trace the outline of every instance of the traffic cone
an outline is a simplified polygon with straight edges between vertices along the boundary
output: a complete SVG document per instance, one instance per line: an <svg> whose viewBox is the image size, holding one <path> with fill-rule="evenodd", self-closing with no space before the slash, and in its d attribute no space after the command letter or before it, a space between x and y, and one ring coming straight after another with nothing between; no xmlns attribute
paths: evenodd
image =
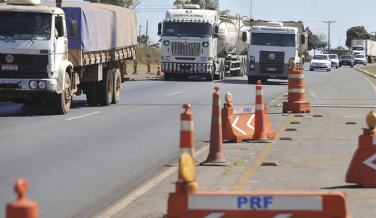
<svg viewBox="0 0 376 218"><path fill-rule="evenodd" d="M211 123L210 146L209 153L207 159L203 162L199 165L216 165L223 166L229 165L224 156L222 148L222 127L221 108L221 104L220 93L218 92L219 88L220 87L215 87L215 92L213 95L212 118Z"/></svg>
<svg viewBox="0 0 376 218"><path fill-rule="evenodd" d="M134 70L133 75L138 75L137 68L137 58L135 58L134 61Z"/></svg>
<svg viewBox="0 0 376 218"><path fill-rule="evenodd" d="M183 107L185 110L185 112L181 114L181 118L180 145L180 152L182 155L185 151L186 152L193 157L194 162L198 162L198 160L194 159L195 154L194 139L194 128L193 117L193 113L189 112L190 104L184 104ZM183 178L179 169L178 177L178 181L176 184L176 191L177 193L182 192L183 188L182 186Z"/></svg>
<svg viewBox="0 0 376 218"><path fill-rule="evenodd" d="M254 134L252 138L252 142L266 143L270 142L270 141L267 136L265 129L265 124L263 96L263 88L260 80L257 81L256 90L256 94L255 113L255 121Z"/></svg>
<svg viewBox="0 0 376 218"><path fill-rule="evenodd" d="M295 63L294 61L290 61L290 66L288 70L288 102L283 102L283 113L288 113L286 112L291 111L294 113L301 113L303 112L310 113L311 109L310 106L310 102L305 100L305 96L304 73L304 68L302 67L295 68Z"/></svg>
<svg viewBox="0 0 376 218"><path fill-rule="evenodd" d="M7 205L6 214L6 218L38 218L39 216L38 206L36 202L34 201L28 200L26 197L26 193L29 188L27 181L24 179L18 179L15 184L15 191L16 191L18 195L18 199L14 202Z"/></svg>
<svg viewBox="0 0 376 218"><path fill-rule="evenodd" d="M150 69L151 65L151 61L150 54L147 54L147 74L152 74L151 71L151 67Z"/></svg>
<svg viewBox="0 0 376 218"><path fill-rule="evenodd" d="M160 63L158 63L157 76L162 76L161 68Z"/></svg>
<svg viewBox="0 0 376 218"><path fill-rule="evenodd" d="M363 129L363 135L359 136L358 148L355 152L346 175L346 183L356 183L368 188L376 188L376 133L375 129L376 123L376 114L372 111L366 116L366 122L369 128L367 129Z"/></svg>

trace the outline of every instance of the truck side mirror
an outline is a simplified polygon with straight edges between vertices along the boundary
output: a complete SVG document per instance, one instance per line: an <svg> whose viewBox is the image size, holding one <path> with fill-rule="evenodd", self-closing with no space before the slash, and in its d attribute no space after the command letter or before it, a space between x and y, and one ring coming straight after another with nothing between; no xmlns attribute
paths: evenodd
<svg viewBox="0 0 376 218"><path fill-rule="evenodd" d="M162 23L158 23L158 34L157 32L158 36L161 36L162 32L161 34L162 27Z"/></svg>
<svg viewBox="0 0 376 218"><path fill-rule="evenodd" d="M242 41L245 42L247 41L247 32L243 32L242 35Z"/></svg>
<svg viewBox="0 0 376 218"><path fill-rule="evenodd" d="M217 38L218 36L219 28L216 24L214 27L214 35L213 33L214 38Z"/></svg>
<svg viewBox="0 0 376 218"><path fill-rule="evenodd" d="M301 44L305 44L305 35L301 35L301 41L300 39Z"/></svg>

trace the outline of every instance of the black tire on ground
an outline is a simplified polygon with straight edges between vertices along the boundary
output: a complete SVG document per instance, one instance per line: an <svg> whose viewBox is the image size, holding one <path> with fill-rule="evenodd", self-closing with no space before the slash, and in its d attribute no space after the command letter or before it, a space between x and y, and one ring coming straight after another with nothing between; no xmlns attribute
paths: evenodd
<svg viewBox="0 0 376 218"><path fill-rule="evenodd" d="M339 64L339 67L341 67L341 64Z"/></svg>
<svg viewBox="0 0 376 218"><path fill-rule="evenodd" d="M106 69L103 69L103 79L100 81L99 82L97 88L97 95L98 103L102 106L107 106L111 104L113 96L113 79L111 71Z"/></svg>
<svg viewBox="0 0 376 218"><path fill-rule="evenodd" d="M337 65L336 68L337 69L340 67Z"/></svg>
<svg viewBox="0 0 376 218"><path fill-rule="evenodd" d="M90 106L98 106L97 92L97 88L98 82L94 81L90 81L92 82L85 82L85 88L86 98L89 105Z"/></svg>
<svg viewBox="0 0 376 218"><path fill-rule="evenodd" d="M355 67L353 66L355 65L351 65L351 68Z"/></svg>
<svg viewBox="0 0 376 218"><path fill-rule="evenodd" d="M314 71L314 69L312 68L309 69L310 71Z"/></svg>
<svg viewBox="0 0 376 218"><path fill-rule="evenodd" d="M113 87L113 91L112 104L118 104L119 100L120 100L121 88L121 79L120 70L116 68L112 70L113 76L113 80L114 78Z"/></svg>
<svg viewBox="0 0 376 218"><path fill-rule="evenodd" d="M172 75L169 73L164 73L164 77L165 81L171 81Z"/></svg>
<svg viewBox="0 0 376 218"><path fill-rule="evenodd" d="M222 61L220 66L221 78L223 80L224 80L225 74L225 63L226 62Z"/></svg>
<svg viewBox="0 0 376 218"><path fill-rule="evenodd" d="M72 102L71 89L71 81L68 73L66 73L65 76L64 86L61 94L54 94L53 93L51 101L52 105L57 115L58 113L59 115L68 113L69 110Z"/></svg>
<svg viewBox="0 0 376 218"><path fill-rule="evenodd" d="M213 81L213 75L210 73L211 74L207 74L206 77L206 81Z"/></svg>

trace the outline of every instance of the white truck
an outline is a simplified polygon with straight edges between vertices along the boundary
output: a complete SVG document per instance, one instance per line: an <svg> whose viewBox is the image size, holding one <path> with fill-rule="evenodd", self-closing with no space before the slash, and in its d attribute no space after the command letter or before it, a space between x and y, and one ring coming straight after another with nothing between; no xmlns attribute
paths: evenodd
<svg viewBox="0 0 376 218"><path fill-rule="evenodd" d="M125 8L102 4L65 1L60 9L61 2L33 0L11 0L6 4L0 4L0 101L10 101L27 105L37 103L50 103L53 107L57 114L66 114L70 109L73 94L79 95L85 93L89 105L94 106L100 105L105 106L118 103L120 96L120 88L124 78L125 69L123 64L125 60L132 60L135 55L137 40L137 25L135 12Z"/></svg>
<svg viewBox="0 0 376 218"><path fill-rule="evenodd" d="M250 20L251 30L251 40L249 48L250 49L249 56L249 65L247 69L248 83L254 83L258 80L261 80L265 84L269 78L278 79L288 79L288 69L290 60L294 60L298 66L304 64L304 56L307 52L308 36L301 21L297 22L291 21L274 22L261 20Z"/></svg>
<svg viewBox="0 0 376 218"><path fill-rule="evenodd" d="M367 39L355 39L351 40L351 53L354 58L357 54L364 55L368 62L369 63L371 63L375 61L376 57L376 41L371 40Z"/></svg>
<svg viewBox="0 0 376 218"><path fill-rule="evenodd" d="M192 5L186 4L184 7L180 5L173 9L168 9L164 21L158 24L158 33L161 37L162 53L162 70L165 80L169 80L179 78L186 78L192 75L198 75L205 76L207 81L211 81L214 79L222 80L227 72L234 76L242 76L246 74L247 60L249 41L244 42L241 40L243 32L249 33L249 24L240 17L219 16L217 11L200 9L200 5Z"/></svg>

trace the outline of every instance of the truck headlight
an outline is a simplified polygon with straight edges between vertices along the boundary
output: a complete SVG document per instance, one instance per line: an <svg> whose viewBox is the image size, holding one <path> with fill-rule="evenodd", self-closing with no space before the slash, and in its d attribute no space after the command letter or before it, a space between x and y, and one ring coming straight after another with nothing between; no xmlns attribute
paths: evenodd
<svg viewBox="0 0 376 218"><path fill-rule="evenodd" d="M31 89L36 89L38 87L38 83L35 81L30 81L29 86Z"/></svg>
<svg viewBox="0 0 376 218"><path fill-rule="evenodd" d="M47 85L45 81L41 81L38 83L38 87L41 89L46 89Z"/></svg>

